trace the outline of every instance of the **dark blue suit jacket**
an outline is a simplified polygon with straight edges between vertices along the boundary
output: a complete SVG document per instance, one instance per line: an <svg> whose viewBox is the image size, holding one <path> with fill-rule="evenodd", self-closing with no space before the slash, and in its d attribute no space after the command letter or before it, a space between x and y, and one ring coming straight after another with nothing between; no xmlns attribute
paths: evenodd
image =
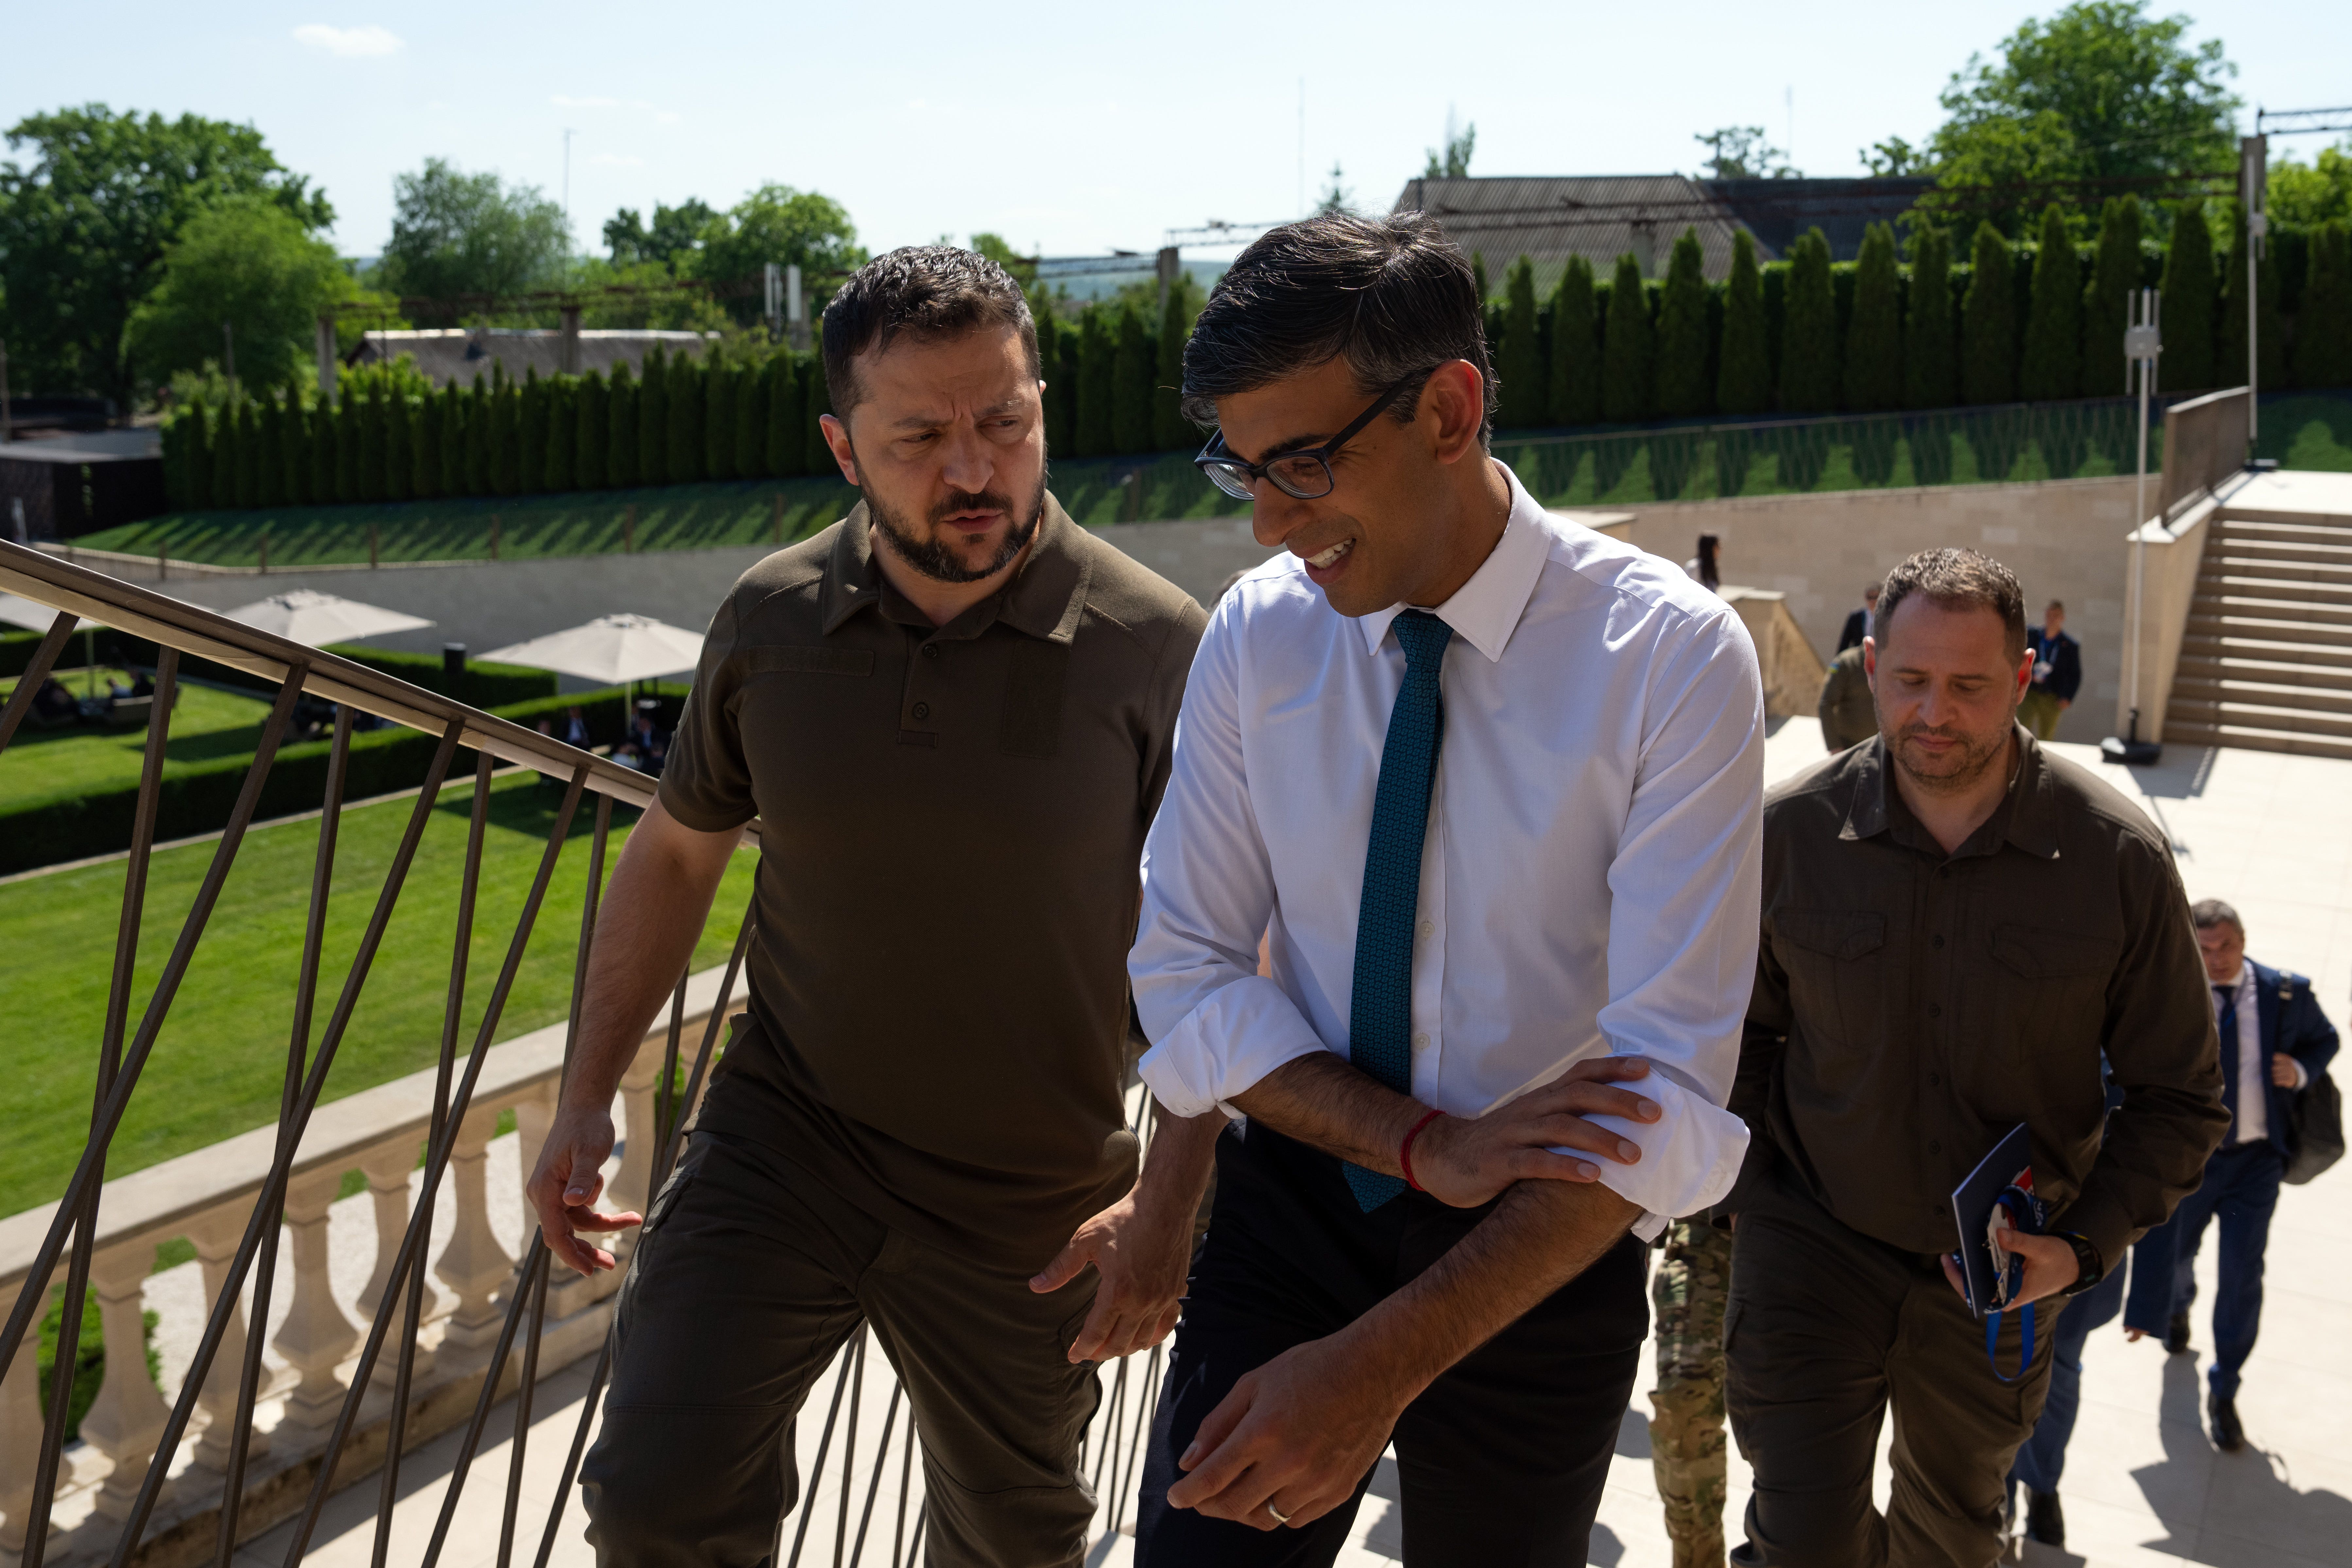
<svg viewBox="0 0 2352 1568"><path fill-rule="evenodd" d="M2325 1016L2305 977L2249 962L2255 975L2259 1037L2264 1056L2264 1080L2268 1088L2266 1120L2270 1143L2284 1157L2287 1153L2286 1130L2294 1091L2269 1081L2268 1057L2282 1051L2299 1062L2308 1079L2315 1079L2335 1057L2339 1044L2337 1032ZM2235 1054L2224 1052L2225 1072Z"/></svg>
<svg viewBox="0 0 2352 1568"><path fill-rule="evenodd" d="M2046 681L2034 681L2035 686L2069 703L2076 698L2082 679L2080 645L2072 636L2061 630L2050 654L2052 671ZM2042 657L2045 631L2039 626L2028 629L2028 646L2034 653L2038 663Z"/></svg>

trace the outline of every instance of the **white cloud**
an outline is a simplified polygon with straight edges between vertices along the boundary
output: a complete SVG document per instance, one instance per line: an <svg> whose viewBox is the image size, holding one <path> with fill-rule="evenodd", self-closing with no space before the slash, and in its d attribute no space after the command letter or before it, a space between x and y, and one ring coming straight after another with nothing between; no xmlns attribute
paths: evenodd
<svg viewBox="0 0 2352 1568"><path fill-rule="evenodd" d="M345 28L310 23L294 28L293 36L299 43L343 58L383 57L399 52L404 46L403 41L385 27L371 25Z"/></svg>
<svg viewBox="0 0 2352 1568"><path fill-rule="evenodd" d="M587 161L593 166L602 166L633 168L644 166L645 160L637 156L603 153Z"/></svg>

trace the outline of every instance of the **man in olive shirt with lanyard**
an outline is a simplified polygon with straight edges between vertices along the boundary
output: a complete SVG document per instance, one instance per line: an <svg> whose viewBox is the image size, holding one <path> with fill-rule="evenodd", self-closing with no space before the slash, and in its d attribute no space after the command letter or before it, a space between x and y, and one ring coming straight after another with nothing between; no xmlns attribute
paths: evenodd
<svg viewBox="0 0 2352 1568"><path fill-rule="evenodd" d="M2194 1186L2227 1121L2200 959L2169 847L2137 807L2094 775L2042 750L2014 717L2032 672L2017 579L2000 563L1963 549L1914 555L1887 578L1867 649L1880 735L1775 787L1765 799L1762 942L1733 1108L1754 1134L1746 1168L1724 1208L1736 1217L1727 1334L1730 1419L1756 1475L1738 1563L1990 1565L2000 1552L2005 1472L2039 1413L2048 1379L2052 1324L2065 1295L2087 1289ZM1948 1258L1958 1243L1949 1194L2018 1122L2031 1129L2033 1184L2050 1216L2047 1235L2011 1237L2026 1264L2020 1301L2041 1300L2033 1362L2016 1378L2021 1313L2004 1313L1993 1363ZM1872 1504L1876 1438L1889 1404L1895 1414L1892 1506L1883 1518ZM2102 1052L2123 1099L2106 1117Z"/></svg>
<svg viewBox="0 0 2352 1568"><path fill-rule="evenodd" d="M1076 526L1046 492L1035 330L1018 286L984 258L939 246L887 254L852 278L824 312L828 443L865 500L842 522L753 566L718 608L656 805L632 833L599 917L578 1051L530 1195L556 1258L586 1273L614 1260L575 1234L636 1223L593 1210L615 1083L687 959L742 824L761 818L749 1005L676 1172L651 1205L619 1303L618 1352L602 1434L582 1473L600 1564L751 1564L766 1559L799 1490L788 1432L814 1377L866 1322L907 1386L924 1447L930 1563L1075 1564L1096 1505L1076 1463L1099 1391L1092 1363L1156 1342L1173 1325L1216 1117L1168 1124L1140 1180L1121 1094L1129 1007L1123 960L1139 900L1139 857L1167 776L1181 693L1205 616L1189 596Z"/></svg>

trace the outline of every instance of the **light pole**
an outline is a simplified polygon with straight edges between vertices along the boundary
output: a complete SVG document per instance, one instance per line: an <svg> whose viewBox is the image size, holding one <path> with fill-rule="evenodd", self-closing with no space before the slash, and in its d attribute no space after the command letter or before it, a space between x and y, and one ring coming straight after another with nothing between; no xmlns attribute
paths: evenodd
<svg viewBox="0 0 2352 1568"><path fill-rule="evenodd" d="M2258 264L2266 238L2266 138L2259 134L2242 139L2242 201L2246 221L2246 283L2248 352L2246 380L2248 391L2248 460L2253 459L2258 434Z"/></svg>
<svg viewBox="0 0 2352 1568"><path fill-rule="evenodd" d="M2102 760L2133 765L2152 764L2161 757L2159 742L2141 740L2137 733L2140 711L2144 616L2146 531L2148 525L2146 504L2150 396L2160 351L2160 290L2152 288L2138 290L2132 300L2132 319L2125 332L2124 347L2128 367L2137 368L2138 416L2132 565L2126 652L2126 689L2130 704L2126 735L2102 741Z"/></svg>

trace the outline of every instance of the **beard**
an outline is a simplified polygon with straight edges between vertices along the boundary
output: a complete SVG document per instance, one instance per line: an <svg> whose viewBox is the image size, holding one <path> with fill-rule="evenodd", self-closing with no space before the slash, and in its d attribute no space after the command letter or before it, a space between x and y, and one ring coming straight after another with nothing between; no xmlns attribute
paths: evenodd
<svg viewBox="0 0 2352 1568"><path fill-rule="evenodd" d="M951 492L931 509L920 531L870 491L866 497L870 521L887 539L894 551L919 574L940 583L961 584L983 580L1008 566L1028 544L1040 523L1047 478L1042 472L1024 515L1002 491ZM974 567L940 537L940 524L947 517L959 512L991 509L1015 519L1003 544L986 563Z"/></svg>
<svg viewBox="0 0 2352 1568"><path fill-rule="evenodd" d="M1912 782L1931 794L1959 794L1971 788L2005 758L2014 721L2013 715L2011 723L1985 735L1937 726L1910 723L1887 737L1888 748L1896 764ZM1911 742L1926 735L1959 742L1958 746L1939 758L1927 755Z"/></svg>

